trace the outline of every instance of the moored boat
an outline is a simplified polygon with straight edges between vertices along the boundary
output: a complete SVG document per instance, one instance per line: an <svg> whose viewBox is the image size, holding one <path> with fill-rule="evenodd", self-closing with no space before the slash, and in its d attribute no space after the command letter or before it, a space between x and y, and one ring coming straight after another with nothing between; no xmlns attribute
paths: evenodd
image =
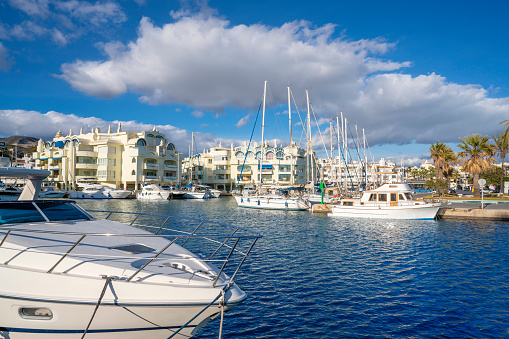
<svg viewBox="0 0 509 339"><path fill-rule="evenodd" d="M204 220L151 214L96 211L84 211L72 201L37 200L40 183L50 172L34 170L5 173L1 167L0 174L24 176L28 182L18 201L0 203L0 276L0 335L7 338L73 338L77 337L108 338L188 338L197 334L203 326L219 315L245 300L246 295L233 281L260 235L245 229ZM199 249L202 256L195 255L191 250Z"/></svg>
<svg viewBox="0 0 509 339"><path fill-rule="evenodd" d="M414 219L423 220L435 218L442 203L433 203L422 200L417 200L412 197L412 191L409 184L399 184L385 184L378 188L371 190L363 191L361 198L343 198L336 204L332 205L332 211L329 215L335 217L376 218L385 219Z"/></svg>
<svg viewBox="0 0 509 339"><path fill-rule="evenodd" d="M170 198L171 192L158 185L154 184L146 184L142 186L142 190L136 194L136 198L138 199L145 200L166 200Z"/></svg>

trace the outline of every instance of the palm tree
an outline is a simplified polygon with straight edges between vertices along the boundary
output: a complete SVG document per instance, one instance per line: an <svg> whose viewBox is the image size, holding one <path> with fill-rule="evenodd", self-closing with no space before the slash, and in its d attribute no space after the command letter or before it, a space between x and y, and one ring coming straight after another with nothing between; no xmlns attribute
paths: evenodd
<svg viewBox="0 0 509 339"><path fill-rule="evenodd" d="M494 150L493 145L487 144L490 138L487 136L481 136L478 134L473 134L460 139L461 143L457 145L461 150L458 155L463 167L464 171L473 175L474 187L474 197L480 197L479 184L479 174L484 171L495 161L493 158Z"/></svg>
<svg viewBox="0 0 509 339"><path fill-rule="evenodd" d="M445 174L452 173L452 163L456 161L456 156L454 152L451 147L441 142L437 141L437 143L431 145L430 150L432 159L434 163L436 179L440 181L444 180ZM440 194L443 194L443 187L439 187Z"/></svg>
<svg viewBox="0 0 509 339"><path fill-rule="evenodd" d="M506 129L505 132L499 133L497 135L493 135L494 142L495 142L494 146L496 153L500 156L501 160L501 166L502 172L501 170L500 189L500 193L504 194L503 193L504 177L504 163L505 157L507 154L509 150L509 136L508 129Z"/></svg>

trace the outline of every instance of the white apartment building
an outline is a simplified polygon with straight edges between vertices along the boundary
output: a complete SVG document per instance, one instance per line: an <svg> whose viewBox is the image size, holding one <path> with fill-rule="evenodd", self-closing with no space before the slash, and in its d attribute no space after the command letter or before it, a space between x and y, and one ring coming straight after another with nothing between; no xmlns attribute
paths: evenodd
<svg viewBox="0 0 509 339"><path fill-rule="evenodd" d="M72 129L66 137L59 130L52 141L45 142L40 139L36 150L33 154L35 168L49 170L51 174L48 180L67 190L76 188L76 183L86 178L114 188L135 189L140 189L142 183L156 183L174 185L178 185L180 180L182 154L176 152L175 145L154 127L153 131L135 132L122 132L120 123L116 132L112 132L110 127L106 134L95 128L89 133L83 133L82 129L79 134L73 134Z"/></svg>
<svg viewBox="0 0 509 339"><path fill-rule="evenodd" d="M351 161L346 167L344 162L338 157L331 159L317 159L321 171L323 180L330 183L336 183L345 189L357 189L363 187L373 186L377 187L385 183L396 183L404 181L404 169L399 167L394 163L382 157L378 162L366 163L362 163L359 161Z"/></svg>
<svg viewBox="0 0 509 339"><path fill-rule="evenodd" d="M270 147L267 142L263 149L265 155L262 163L261 159L262 147L255 142L250 148L245 142L243 146L226 148L221 146L212 148L205 152L184 160L182 181L184 185L190 182L191 174L193 182L208 185L216 189L230 191L238 186L255 186L260 183L260 173L263 185L279 185L283 186L302 185L306 184L306 152L294 143L290 146L284 147L276 145Z"/></svg>

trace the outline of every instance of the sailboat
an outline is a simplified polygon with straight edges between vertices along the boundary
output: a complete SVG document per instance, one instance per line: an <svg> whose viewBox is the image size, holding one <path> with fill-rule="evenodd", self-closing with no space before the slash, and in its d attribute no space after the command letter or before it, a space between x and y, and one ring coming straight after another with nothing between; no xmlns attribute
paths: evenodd
<svg viewBox="0 0 509 339"><path fill-rule="evenodd" d="M192 161L193 157L194 133L192 131L191 146L189 157L189 166L188 170L190 170L189 183L188 185L184 186L185 190L185 194L183 196L184 199L208 199L214 197L209 190L204 184L200 186L193 184L193 172L194 162ZM203 176L202 179L203 182Z"/></svg>
<svg viewBox="0 0 509 339"><path fill-rule="evenodd" d="M246 190L240 195L236 195L235 199L239 207L260 209L279 210L308 210L310 206L309 202L301 197L300 192L297 190L288 188L280 189L268 189L263 190L262 185L262 171L264 158L265 154L264 149L265 106L266 98L267 81L265 81L264 87L262 119L262 131L261 154L259 167L260 171L259 177L260 179L258 188L254 193L250 190ZM287 92L290 92L289 87Z"/></svg>

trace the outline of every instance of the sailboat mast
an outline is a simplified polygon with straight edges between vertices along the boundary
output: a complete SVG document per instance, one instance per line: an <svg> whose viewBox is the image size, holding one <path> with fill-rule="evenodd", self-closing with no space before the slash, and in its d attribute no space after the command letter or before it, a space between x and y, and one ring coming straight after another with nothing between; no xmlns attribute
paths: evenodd
<svg viewBox="0 0 509 339"><path fill-rule="evenodd" d="M313 186L314 186L314 170L312 152L312 142L311 129L310 114L310 110L309 97L308 90L306 90L307 106L307 119L308 139L308 150L309 162L311 169L311 176L310 180Z"/></svg>
<svg viewBox="0 0 509 339"><path fill-rule="evenodd" d="M267 82L266 80L264 84L263 105L262 117L261 144L261 151L259 171L259 178L260 186L262 183L262 169L263 165L264 145L264 135L265 119L266 99L266 94Z"/></svg>
<svg viewBox="0 0 509 339"><path fill-rule="evenodd" d="M294 183L293 164L293 148L292 143L293 145L292 136L292 125L291 108L290 91L290 87L288 85L288 102L289 122L289 127L290 143L289 147L290 151L290 159L291 165L290 163L291 168L290 181L290 185L294 186L293 185Z"/></svg>
<svg viewBox="0 0 509 339"><path fill-rule="evenodd" d="M193 177L193 171L194 161L192 159L193 149L194 143L194 132L192 132L192 138L191 143L190 156L189 154L190 160L190 182L192 185Z"/></svg>

